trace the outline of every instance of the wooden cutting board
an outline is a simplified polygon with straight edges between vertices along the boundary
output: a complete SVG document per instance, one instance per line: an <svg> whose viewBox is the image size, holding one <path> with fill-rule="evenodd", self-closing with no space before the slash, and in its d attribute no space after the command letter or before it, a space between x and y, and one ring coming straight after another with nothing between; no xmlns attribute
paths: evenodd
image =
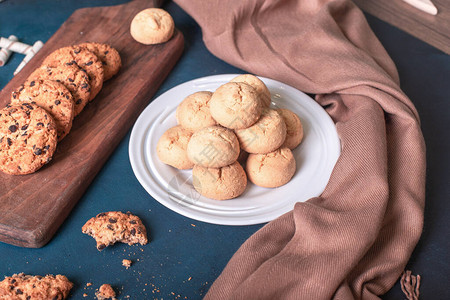
<svg viewBox="0 0 450 300"><path fill-rule="evenodd" d="M19 176L6 175L0 172L0 241L23 247L41 247L48 242L79 199L109 156L149 102L182 53L184 42L182 34L176 30L172 39L163 44L145 46L134 41L129 33L129 26L132 19L142 9L154 6L156 2L145 0L136 0L126 4L108 7L85 8L75 11L23 70L10 81L0 93L0 108L9 103L11 92L24 82L31 72L40 65L45 57L53 51L61 47L88 41L104 43L108 43L118 50L122 58L123 66L117 75L105 83L102 90L97 96L74 121L72 131L58 146L52 161L34 174Z"/></svg>

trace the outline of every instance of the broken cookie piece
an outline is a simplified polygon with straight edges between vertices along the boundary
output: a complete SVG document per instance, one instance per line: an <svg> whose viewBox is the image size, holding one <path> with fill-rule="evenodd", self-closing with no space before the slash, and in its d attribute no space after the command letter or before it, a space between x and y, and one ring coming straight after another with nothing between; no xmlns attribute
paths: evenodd
<svg viewBox="0 0 450 300"><path fill-rule="evenodd" d="M98 300L112 299L115 300L116 294L111 285L107 284L103 284L95 294Z"/></svg>
<svg viewBox="0 0 450 300"><path fill-rule="evenodd" d="M128 259L123 259L122 261L122 265L126 267L127 270L130 266L131 268L132 261Z"/></svg>
<svg viewBox="0 0 450 300"><path fill-rule="evenodd" d="M82 228L82 232L91 236L97 241L97 249L100 251L110 245L112 245L117 242L127 243L129 246L138 243L144 246L148 242L146 229L139 217L132 215L130 212L124 213L117 211L107 212L101 213L87 221L85 225Z"/></svg>
<svg viewBox="0 0 450 300"><path fill-rule="evenodd" d="M38 300L51 299L66 299L68 296L70 291L74 284L68 280L66 276L60 275L46 275L46 277L26 275L23 273L15 274L10 277L5 277L5 279L0 282L0 299L34 299Z"/></svg>

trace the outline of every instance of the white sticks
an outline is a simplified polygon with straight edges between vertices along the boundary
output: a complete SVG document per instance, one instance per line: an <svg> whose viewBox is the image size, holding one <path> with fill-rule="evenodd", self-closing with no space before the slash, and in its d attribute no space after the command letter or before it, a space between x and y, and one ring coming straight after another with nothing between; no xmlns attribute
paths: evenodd
<svg viewBox="0 0 450 300"><path fill-rule="evenodd" d="M12 53L12 52L10 49L10 44L5 46L2 45L0 51L0 66L3 66L8 60ZM10 41L18 41L18 39L16 36L12 35L7 39Z"/></svg>
<svg viewBox="0 0 450 300"><path fill-rule="evenodd" d="M19 65L13 74L15 75L21 71L23 67L27 64L38 51L42 48L44 44L40 41L35 42L32 46L22 43L18 41L17 37L12 35L7 39L0 36L0 66L4 66L12 53L13 52L19 53L25 55L25 57Z"/></svg>

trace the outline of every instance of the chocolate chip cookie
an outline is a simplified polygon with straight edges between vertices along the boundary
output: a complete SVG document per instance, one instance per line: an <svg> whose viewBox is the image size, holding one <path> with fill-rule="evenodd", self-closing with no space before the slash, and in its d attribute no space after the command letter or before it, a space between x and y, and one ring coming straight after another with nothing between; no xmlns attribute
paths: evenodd
<svg viewBox="0 0 450 300"><path fill-rule="evenodd" d="M21 105L10 105L0 110L0 170L8 174L21 175L32 173L36 171L51 160L56 148L57 142L57 132L55 122L48 112L35 104L29 103L25 103Z"/></svg>
<svg viewBox="0 0 450 300"><path fill-rule="evenodd" d="M46 275L46 277L26 275L24 273L20 273L7 277L2 281L0 283L0 299L31 299L36 300L59 299L66 299L69 295L69 293L73 286L73 283L68 280L66 276L60 275Z"/></svg>
<svg viewBox="0 0 450 300"><path fill-rule="evenodd" d="M83 109L89 101L91 88L90 89L89 78L86 72L75 64L70 65L62 64L60 66L54 67L43 65L34 71L28 78L26 83L38 80L53 80L62 83L71 93L73 97L75 105L75 116L77 116Z"/></svg>
<svg viewBox="0 0 450 300"><path fill-rule="evenodd" d="M47 80L35 80L23 85L11 94L11 104L16 105L20 105L24 103L34 103L48 111L55 121L57 130L58 140L59 141L67 135L71 129L74 116L74 104L72 96L69 90L62 84L55 81Z"/></svg>
<svg viewBox="0 0 450 300"><path fill-rule="evenodd" d="M114 76L118 72L122 65L121 58L117 50L107 44L97 43L85 43L77 45L88 50L95 54L101 61L104 69L104 81L108 80Z"/></svg>
<svg viewBox="0 0 450 300"><path fill-rule="evenodd" d="M85 225L83 225L82 232L91 236L97 241L97 249L101 251L108 246L118 242L126 243L130 245L138 243L144 246L148 242L146 229L139 217L135 216L128 212L126 214L119 211L114 211L110 212L101 213L87 221Z"/></svg>
<svg viewBox="0 0 450 300"><path fill-rule="evenodd" d="M92 52L86 49L79 46L69 46L58 49L53 52L44 60L43 65L47 65L53 67L57 67L62 64L70 65L74 64L78 65L81 69L85 70L89 77L89 81L91 88L91 92L89 100L92 101L94 98L100 91L103 85L104 77L104 71L102 63L98 57Z"/></svg>

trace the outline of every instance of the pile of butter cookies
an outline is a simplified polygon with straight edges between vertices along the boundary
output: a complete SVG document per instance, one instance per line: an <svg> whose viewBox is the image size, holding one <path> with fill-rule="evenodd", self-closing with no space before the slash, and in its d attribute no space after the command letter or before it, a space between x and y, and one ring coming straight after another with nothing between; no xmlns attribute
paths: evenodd
<svg viewBox="0 0 450 300"><path fill-rule="evenodd" d="M296 171L296 162L291 150L298 146L303 138L303 127L298 115L287 109L272 109L270 92L264 83L256 76L249 74L243 74L222 85L213 92L200 91L186 97L178 106L176 112L177 126L168 129L161 137L157 145L157 155L162 162L178 169L193 169L193 186L203 196L218 200L225 200L235 198L242 194L247 187L247 179L256 185L267 188L276 188L289 182Z"/></svg>
<svg viewBox="0 0 450 300"><path fill-rule="evenodd" d="M121 59L119 53L110 45L98 43L84 43L78 45L63 47L53 52L45 58L42 65L34 71L20 87L12 93L10 103L4 108L0 110L0 170L7 174L18 175L30 174L36 171L51 160L57 145L71 130L73 120L100 91L104 82L114 76L119 70L121 66Z"/></svg>

